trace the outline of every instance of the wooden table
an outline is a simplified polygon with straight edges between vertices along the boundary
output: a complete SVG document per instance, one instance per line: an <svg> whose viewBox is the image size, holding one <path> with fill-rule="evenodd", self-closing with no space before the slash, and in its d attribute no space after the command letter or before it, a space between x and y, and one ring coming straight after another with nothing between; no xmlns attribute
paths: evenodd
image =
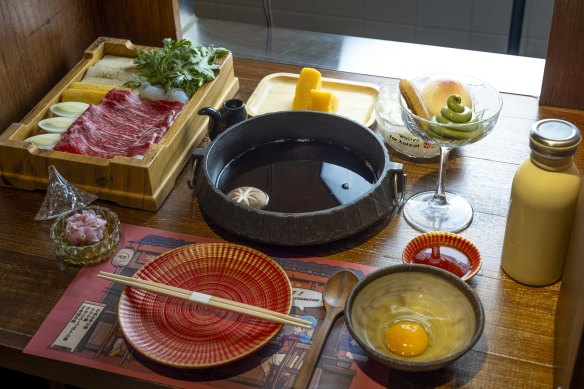
<svg viewBox="0 0 584 389"><path fill-rule="evenodd" d="M495 129L489 136L477 143L451 152L446 179L447 189L460 193L470 200L476 213L472 225L461 233L477 245L483 256L483 268L469 283L483 301L486 319L483 336L471 351L448 368L433 373L411 374L392 372L389 384L391 388L454 387L515 388L548 388L552 386L553 368L554 314L560 283L548 287L534 288L523 286L509 279L500 269L500 257L512 178L518 164L528 157L528 131L531 124L541 118L564 118L584 129L584 113L539 107L536 98L505 94L502 114ZM114 374L23 354L23 350L79 270L55 260L49 236L50 222L35 222L34 217L45 196L45 192L34 192L0 187L0 365L12 369L81 387L151 387L149 383ZM366 264L378 267L401 263L401 253L405 244L420 233L408 226L400 213L348 239L317 247L291 248L292 255L328 257L332 259ZM227 233L202 217L197 201L187 184L188 169L183 169L171 194L157 213L121 207L107 202L97 201L118 213L122 222L242 243L262 250L268 247L244 241ZM251 60L235 59L235 73L240 79L240 88L237 97L246 100L263 77L274 72L299 72L299 67ZM437 179L438 160L414 161L401 158L390 150L393 160L404 163L408 178L408 196L419 191L432 189ZM375 83L388 82L384 78L323 70L323 76ZM579 170L584 169L584 147L580 147L576 160Z"/></svg>

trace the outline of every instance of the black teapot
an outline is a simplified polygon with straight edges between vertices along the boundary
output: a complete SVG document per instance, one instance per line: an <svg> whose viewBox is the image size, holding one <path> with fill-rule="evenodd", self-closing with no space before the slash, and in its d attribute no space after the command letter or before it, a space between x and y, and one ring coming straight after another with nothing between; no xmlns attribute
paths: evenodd
<svg viewBox="0 0 584 389"><path fill-rule="evenodd" d="M247 119L247 112L245 108L245 103L239 99L230 99L223 102L222 107L218 110L211 107L206 107L199 110L197 114L209 116L208 133L209 138L212 140L219 134L226 129L246 119Z"/></svg>

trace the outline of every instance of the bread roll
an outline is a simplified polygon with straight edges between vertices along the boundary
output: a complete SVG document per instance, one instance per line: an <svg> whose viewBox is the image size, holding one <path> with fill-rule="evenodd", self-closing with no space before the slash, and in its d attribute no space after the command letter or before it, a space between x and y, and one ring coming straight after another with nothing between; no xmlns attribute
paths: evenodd
<svg viewBox="0 0 584 389"><path fill-rule="evenodd" d="M461 96L462 105L472 108L472 99L468 90L464 84L459 81L450 79L436 79L438 80L433 80L427 83L422 90L421 94L430 115L432 117L438 113L446 104L449 97L455 93Z"/></svg>
<svg viewBox="0 0 584 389"><path fill-rule="evenodd" d="M406 79L402 79L399 84L399 88L402 95L409 109L416 115L426 120L430 120L431 116L425 104L423 99L415 85L410 81Z"/></svg>

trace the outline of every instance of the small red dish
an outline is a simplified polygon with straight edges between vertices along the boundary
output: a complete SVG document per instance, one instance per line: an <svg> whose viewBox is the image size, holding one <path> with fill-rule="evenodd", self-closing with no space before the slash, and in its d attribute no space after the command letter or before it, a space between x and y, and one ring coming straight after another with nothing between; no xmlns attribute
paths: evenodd
<svg viewBox="0 0 584 389"><path fill-rule="evenodd" d="M476 246L469 240L460 235L447 232L429 232L420 235L410 241L403 250L402 259L404 263L420 264L438 267L448 271L458 276L465 281L471 279L480 269L482 262L480 253Z"/></svg>
<svg viewBox="0 0 584 389"><path fill-rule="evenodd" d="M265 346L280 330L282 325L166 296L154 294L140 289L126 287L120 299L118 312L121 327L127 341L141 354L161 364L182 368L209 368L232 362L252 353ZM258 306L286 314L290 312L292 305L292 289L288 277L281 267L267 255L248 247L227 243L207 243L183 246L160 255L139 269L133 277L157 282Z"/></svg>

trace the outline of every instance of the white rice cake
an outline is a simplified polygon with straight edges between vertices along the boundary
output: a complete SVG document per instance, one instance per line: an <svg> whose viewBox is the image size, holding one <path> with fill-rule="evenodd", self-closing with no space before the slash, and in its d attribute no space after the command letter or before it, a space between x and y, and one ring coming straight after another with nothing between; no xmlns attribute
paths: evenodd
<svg viewBox="0 0 584 389"><path fill-rule="evenodd" d="M134 58L109 55L105 55L103 58L96 62L96 64L89 68L81 81L82 82L99 84L113 86L123 86L126 82L135 80L137 77L137 68L134 63Z"/></svg>
<svg viewBox="0 0 584 389"><path fill-rule="evenodd" d="M137 75L135 73L119 69L111 68L105 68L94 66L87 70L85 76L93 77L97 77L109 79L118 80L124 82L131 81L135 79Z"/></svg>
<svg viewBox="0 0 584 389"><path fill-rule="evenodd" d="M86 74L84 78L80 82L99 84L103 85L116 86L122 86L126 82L120 80L105 78L101 77L89 76Z"/></svg>
<svg viewBox="0 0 584 389"><path fill-rule="evenodd" d="M109 55L105 55L104 57L97 62L94 66L105 68L111 68L129 71L136 71L136 66L134 63L135 58L131 57L125 57Z"/></svg>

